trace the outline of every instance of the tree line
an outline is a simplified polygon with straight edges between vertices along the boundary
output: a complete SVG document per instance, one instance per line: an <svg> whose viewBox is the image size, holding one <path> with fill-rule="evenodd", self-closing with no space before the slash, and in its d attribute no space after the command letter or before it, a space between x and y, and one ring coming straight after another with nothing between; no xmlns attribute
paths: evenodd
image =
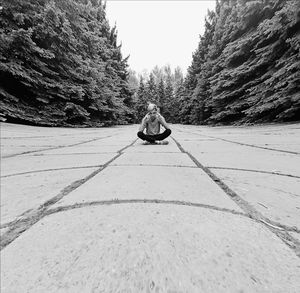
<svg viewBox="0 0 300 293"><path fill-rule="evenodd" d="M185 97L182 104L184 116L181 120L187 123L198 124L252 123L282 121L299 121L300 113L300 37L300 0L217 0L215 11L210 11L207 16L205 26L205 33L200 38L199 45L195 52L184 83L185 91Z"/></svg>
<svg viewBox="0 0 300 293"><path fill-rule="evenodd" d="M128 68L128 57L123 58L117 38L117 27L110 27L106 14L106 2L101 0L5 0L0 3L0 117L3 121L52 126L71 125L96 126L139 122L145 112L148 101L157 103L166 119L172 123L201 124L217 124L254 123L276 121L298 121L300 116L300 4L299 0L216 0L216 7L214 11L209 11L205 20L205 32L200 37L198 46L193 53L191 63L184 77L179 67L173 73L169 66L155 67L148 76L136 77L135 73Z"/></svg>
<svg viewBox="0 0 300 293"><path fill-rule="evenodd" d="M0 16L0 103L2 120L22 123L44 125L103 125L133 123L134 113L132 101L133 94L129 87L127 58L123 58L121 52L121 46L117 44L117 27L110 27L106 15L106 3L100 0L7 0L1 5Z"/></svg>
<svg viewBox="0 0 300 293"><path fill-rule="evenodd" d="M154 80L155 70L150 74L149 81L141 80L137 93L137 100L136 109L139 118L142 111L142 104L152 100L162 106L162 111L171 122L175 123L198 124L233 124L281 121L300 121L300 37L300 2L296 0L216 0L216 11L209 11L205 21L205 30L193 55L192 62L184 79L175 84L171 82L171 73L162 80Z"/></svg>
<svg viewBox="0 0 300 293"><path fill-rule="evenodd" d="M180 67L175 68L173 73L169 65L167 65L161 68L157 66L150 72L149 76L140 75L136 93L134 98L135 104L136 120L137 122L141 120L145 114L145 109L149 103L153 103L157 104L161 112L167 120L176 123L180 123L178 118L180 109L179 102L182 94L184 77L182 71Z"/></svg>

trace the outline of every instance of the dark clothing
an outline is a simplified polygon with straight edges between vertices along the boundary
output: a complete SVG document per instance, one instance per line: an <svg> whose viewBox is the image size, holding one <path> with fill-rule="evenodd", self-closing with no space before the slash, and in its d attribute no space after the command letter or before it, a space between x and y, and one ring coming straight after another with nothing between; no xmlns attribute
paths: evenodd
<svg viewBox="0 0 300 293"><path fill-rule="evenodd" d="M151 143L153 143L157 140L158 141L164 140L166 138L171 134L171 130L170 129L166 129L163 133L152 135L145 134L144 132L140 131L137 134L137 135L140 139L145 140Z"/></svg>

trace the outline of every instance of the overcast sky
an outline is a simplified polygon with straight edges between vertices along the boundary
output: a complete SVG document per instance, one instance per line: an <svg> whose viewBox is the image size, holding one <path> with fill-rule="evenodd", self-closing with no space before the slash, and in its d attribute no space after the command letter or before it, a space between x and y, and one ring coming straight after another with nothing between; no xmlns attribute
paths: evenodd
<svg viewBox="0 0 300 293"><path fill-rule="evenodd" d="M179 0L175 1L169 0L108 0L106 8L107 13L107 17L111 26L116 23L118 32L118 44L122 43L122 51L123 57L130 55L128 62L130 68L140 74L145 68L149 73L157 64L160 68L168 63L172 69L179 65L185 73L192 60L192 54L197 48L199 41L199 35L204 34L204 22L208 9L215 10L215 0Z"/></svg>

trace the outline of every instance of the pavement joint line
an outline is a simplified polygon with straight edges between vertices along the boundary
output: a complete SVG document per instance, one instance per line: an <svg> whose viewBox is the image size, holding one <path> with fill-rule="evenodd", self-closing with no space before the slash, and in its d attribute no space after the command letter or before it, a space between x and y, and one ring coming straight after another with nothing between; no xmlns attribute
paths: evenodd
<svg viewBox="0 0 300 293"><path fill-rule="evenodd" d="M43 156L58 156L65 155L63 156L74 155L87 155L104 154L108 154L115 153L118 151L113 151L109 152L91 152L83 153L85 152L81 153L60 153L54 154L56 153L52 154L54 153L46 154L36 154L28 155L28 157L30 156L34 157Z"/></svg>
<svg viewBox="0 0 300 293"><path fill-rule="evenodd" d="M164 151L158 152L150 152L142 151L138 151L133 153L149 154L178 154L182 152L162 152ZM132 152L128 152L126 153L130 153Z"/></svg>
<svg viewBox="0 0 300 293"><path fill-rule="evenodd" d="M84 166L72 167L58 168L46 169L30 171L27 172L17 173L6 175L1 176L1 178L5 178L9 177L18 176L29 174L37 173L48 172L64 170L82 169L87 168L92 168L101 167L104 165L91 165L89 166Z"/></svg>
<svg viewBox="0 0 300 293"><path fill-rule="evenodd" d="M274 229L287 232L294 232L300 234L300 230L293 227L288 227L282 228L271 224L263 220L254 218L250 215L246 213L226 208L223 208L211 205L191 202L176 200L147 199L122 199L124 200L116 199L99 201L94 201L83 203L76 203L72 205L63 206L52 209L47 209L47 215L79 208L83 208L92 206L105 205L121 204L134 203L146 203L150 204L154 203L159 204L168 204L189 206L209 209L222 212L230 213L234 215L239 215L250 219L257 222L261 222L265 224Z"/></svg>
<svg viewBox="0 0 300 293"><path fill-rule="evenodd" d="M14 176L18 176L35 173L48 172L52 171L65 170L80 169L85 168L89 168L100 167L104 165L91 165L89 166L69 167L63 168L59 168L47 169L37 170L19 173L10 174L6 175L0 176L0 178L5 178ZM136 164L138 165L131 164L127 164L125 165L112 165L115 166L149 166L168 167L178 167L193 168L197 168L196 166L174 165L158 165L152 164L154 165L146 164ZM118 153L116 152L112 152L108 153L104 153L107 154ZM153 154L156 154L158 152L153 152ZM148 152L143 152L148 154L150 153ZM35 156L41 156L39 155L32 155ZM105 154L103 153L97 153L100 154ZM66 155L64 154L58 154L61 155ZM173 152L176 153L180 153L178 152ZM162 152L160 153L164 153L166 152ZM90 154L92 153L88 153L86 154Z"/></svg>
<svg viewBox="0 0 300 293"><path fill-rule="evenodd" d="M72 136L81 134L76 132L76 135L75 133L71 134L61 134L53 135L37 136L23 136L7 137L1 137L1 139L9 139L7 140L13 139L11 140L18 139L35 138L46 138L61 137ZM99 132L97 131L99 130L95 130L95 133ZM82 132L82 134L86 134L86 132Z"/></svg>
<svg viewBox="0 0 300 293"><path fill-rule="evenodd" d="M115 135L111 135L103 137L97 138L90 140L78 143L67 145L58 146L54 147L41 149L37 150L29 151L24 152L11 155L8 155L1 157L2 159L15 157L16 156L33 153L38 152L46 151L51 150L58 149L75 146L91 142L103 139L114 136L117 134L113 134Z"/></svg>
<svg viewBox="0 0 300 293"><path fill-rule="evenodd" d="M198 139L182 139L182 141L192 141L192 142L196 141L200 142L205 141L214 141L218 139L214 138L200 138Z"/></svg>
<svg viewBox="0 0 300 293"><path fill-rule="evenodd" d="M126 204L130 203L131 204L145 203L146 204L168 204L188 206L204 208L238 215L249 218L245 213L240 212L230 209L225 208L221 208L216 206L204 204L191 202L176 200L172 200L150 199L111 199L113 200L94 201L83 203L76 203L72 205L68 205L59 207L52 209L47 209L47 215L49 215L70 210L75 209L88 207L92 206L105 205Z"/></svg>
<svg viewBox="0 0 300 293"><path fill-rule="evenodd" d="M243 171L250 172L264 173L265 174L276 175L290 177L295 178L299 178L300 180L300 176L293 175L289 174L282 173L269 171L257 170L252 169L234 168L226 167L210 166L206 166L206 168L211 169L229 170Z"/></svg>
<svg viewBox="0 0 300 293"><path fill-rule="evenodd" d="M85 135L95 133L96 135L99 131L99 129L98 128L93 131L89 132L88 133L84 131L82 132L81 133L76 131L76 134L75 132L70 134L68 133L61 134L49 135L44 135L26 136L16 136L10 137L12 136L5 136L0 138L3 139L1 138L8 139L12 139L29 138L48 138L55 137L76 136L80 134L81 134ZM75 129L77 128L72 128ZM1 129L1 125L0 127ZM78 131L78 128L77 129Z"/></svg>
<svg viewBox="0 0 300 293"><path fill-rule="evenodd" d="M118 164L114 165L111 165L111 167L166 167L171 168L169 167L178 168L193 168L197 169L199 167L195 166L178 165L167 165L151 164Z"/></svg>
<svg viewBox="0 0 300 293"><path fill-rule="evenodd" d="M120 149L115 156L104 164L98 169L93 172L84 178L75 181L64 188L55 196L42 204L35 210L30 210L30 214L25 218L18 219L7 224L0 226L0 228L9 228L9 230L2 235L0 241L0 251L3 249L36 223L42 219L47 215L47 210L54 204L73 191L82 185L95 176L107 167L111 163L115 160L122 155L124 150L132 146L137 140L136 138L134 141ZM24 211L23 215L27 213Z"/></svg>
<svg viewBox="0 0 300 293"><path fill-rule="evenodd" d="M1 139L6 139L11 140L9 139L13 140L16 139L20 139L35 138L51 138L55 136L27 136L29 137L23 136L23 137L21 136L19 137L1 137Z"/></svg>
<svg viewBox="0 0 300 293"><path fill-rule="evenodd" d="M61 137L70 136L74 136L76 134L65 134L63 135L57 135L41 136L26 136L10 137L1 137L1 139L5 139L10 140L19 139L36 138L46 138ZM76 133L77 136L79 134L77 133Z"/></svg>
<svg viewBox="0 0 300 293"><path fill-rule="evenodd" d="M236 144L240 145L245 146L256 148L268 150L279 152L287 153L289 154L300 155L300 153L298 152L296 152L284 150L272 148L260 146L255 145L251 144L243 143L235 141L225 139L217 137L215 137L190 131L185 131L177 129L176 129L177 131L186 133L190 133L198 135L215 139L220 140L227 142Z"/></svg>
<svg viewBox="0 0 300 293"><path fill-rule="evenodd" d="M249 217L261 222L265 226L272 232L276 235L294 251L300 259L300 241L290 235L287 230L289 230L287 226L280 223L275 222L265 217L258 211L246 201L230 188L219 178L211 171L206 167L201 164L193 155L186 151L184 149L178 141L172 136L172 138L175 142L180 150L188 155L192 161L208 175L238 206L246 213ZM292 231L299 233L300 231L297 227L291 227Z"/></svg>
<svg viewBox="0 0 300 293"><path fill-rule="evenodd" d="M282 229L289 230L300 233L300 230L296 227L290 227L286 225L270 220L265 217L245 200L241 197L224 183L221 179L217 177L214 173L210 171L208 167L203 166L193 155L183 149L183 147L172 137L173 139L177 144L179 148L182 152L187 154L196 165L197 167L201 169L220 187L230 198L236 202L238 206L248 214L260 221L264 222L265 223L269 223L270 226L274 227L278 227L278 229Z"/></svg>

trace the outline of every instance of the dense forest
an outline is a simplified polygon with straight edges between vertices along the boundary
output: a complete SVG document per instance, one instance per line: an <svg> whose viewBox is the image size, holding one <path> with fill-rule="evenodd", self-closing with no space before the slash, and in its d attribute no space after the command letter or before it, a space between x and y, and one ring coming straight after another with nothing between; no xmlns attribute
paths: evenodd
<svg viewBox="0 0 300 293"><path fill-rule="evenodd" d="M205 32L200 37L198 46L193 53L191 63L184 77L179 67L172 72L170 66L156 67L146 76L138 76L128 68L128 57L123 57L117 41L117 27L110 27L106 14L106 1L97 0L0 0L0 120L9 122L55 126L98 126L139 122L144 114L148 102L156 102L168 122L192 124L232 124L289 121L300 121L300 0L217 0L215 10L208 12L205 22Z"/></svg>
<svg viewBox="0 0 300 293"><path fill-rule="evenodd" d="M170 122L196 124L230 124L253 123L300 120L300 0L218 0L215 11L210 11L206 17L205 32L200 38L198 47L193 54L192 63L183 82L171 83L170 77L156 84L156 97L151 99L162 105L161 109ZM148 80L141 81L138 91L138 101L149 100L148 91L153 92L153 71ZM162 94L164 89L166 94Z"/></svg>
<svg viewBox="0 0 300 293"><path fill-rule="evenodd" d="M130 89L128 83L127 58L122 58L121 49L117 44L117 34L116 27L110 27L105 12L105 2L97 0L6 0L0 2L0 77L1 117L2 121L40 125L58 126L79 125L94 126L109 125L117 123L125 124L134 122L133 93Z"/></svg>
<svg viewBox="0 0 300 293"><path fill-rule="evenodd" d="M136 117L137 121L141 120L145 114L145 105L151 102L158 105L161 112L167 120L173 123L179 123L180 121L178 115L180 104L184 101L180 101L183 94L184 86L184 77L180 67L175 68L174 72L172 72L170 65L166 65L161 68L157 66L148 74L139 75L139 81L130 81L130 87L134 89L136 93L134 97ZM129 74L131 78L136 75ZM138 84L134 87L137 82Z"/></svg>

